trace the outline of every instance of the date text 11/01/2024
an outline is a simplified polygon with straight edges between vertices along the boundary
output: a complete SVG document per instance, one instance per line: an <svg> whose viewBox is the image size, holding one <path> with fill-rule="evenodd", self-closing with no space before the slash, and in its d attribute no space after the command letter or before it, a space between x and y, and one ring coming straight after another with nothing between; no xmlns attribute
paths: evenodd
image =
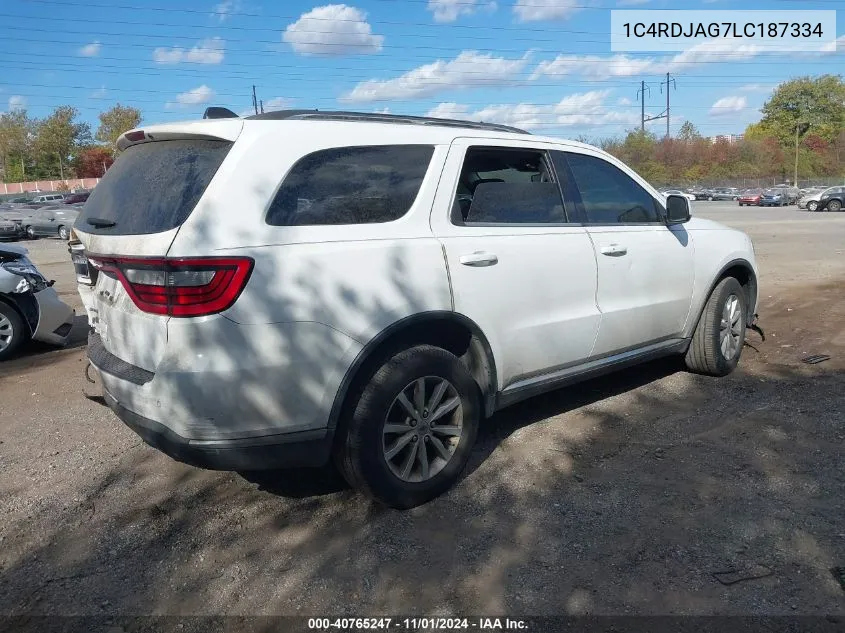
<svg viewBox="0 0 845 633"><path fill-rule="evenodd" d="M652 22L648 23L641 22L633 23L623 23L626 38L634 37L639 38L694 38L699 37L720 38L800 38L823 37L824 30L822 24L782 22L758 23L715 22L707 23Z"/></svg>
<svg viewBox="0 0 845 633"><path fill-rule="evenodd" d="M308 630L333 630L350 631L399 629L408 631L453 630L525 630L529 627L526 620L495 617L463 618L430 617L394 618L384 617L364 618L308 618Z"/></svg>

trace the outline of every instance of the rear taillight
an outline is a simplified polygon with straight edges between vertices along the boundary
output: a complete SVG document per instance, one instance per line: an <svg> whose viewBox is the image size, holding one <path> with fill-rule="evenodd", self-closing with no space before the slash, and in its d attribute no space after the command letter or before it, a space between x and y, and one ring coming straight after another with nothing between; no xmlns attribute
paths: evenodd
<svg viewBox="0 0 845 633"><path fill-rule="evenodd" d="M136 258L88 255L89 263L100 271L113 274L119 279L137 307L145 312L176 317L192 317L210 315L227 309L235 302L245 286L252 270L254 260L243 257L171 258Z"/></svg>

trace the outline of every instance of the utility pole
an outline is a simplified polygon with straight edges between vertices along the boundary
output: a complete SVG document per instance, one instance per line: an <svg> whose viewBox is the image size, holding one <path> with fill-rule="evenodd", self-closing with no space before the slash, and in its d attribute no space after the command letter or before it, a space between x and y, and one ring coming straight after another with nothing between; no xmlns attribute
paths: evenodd
<svg viewBox="0 0 845 633"><path fill-rule="evenodd" d="M666 121L666 138L670 138L670 92L669 87L671 83L676 90L676 83L674 79L669 77L671 73L667 72L665 82L661 82L661 91L663 85L666 84L666 109L665 113Z"/></svg>
<svg viewBox="0 0 845 633"><path fill-rule="evenodd" d="M641 83L641 88L636 95L641 102L641 132L645 133L645 124L646 120L645 113L645 94L647 90L650 94L650 90L647 86L644 80Z"/></svg>
<svg viewBox="0 0 845 633"><path fill-rule="evenodd" d="M64 181L63 170L61 155L57 152L57 156L59 161L60 171L60 177L62 181Z"/></svg>
<svg viewBox="0 0 845 633"><path fill-rule="evenodd" d="M262 115L264 112L263 101L262 99L260 102L260 111Z"/></svg>
<svg viewBox="0 0 845 633"><path fill-rule="evenodd" d="M258 111L258 104L256 96L256 88L254 84L252 87L252 96L254 109L256 116L259 112Z"/></svg>

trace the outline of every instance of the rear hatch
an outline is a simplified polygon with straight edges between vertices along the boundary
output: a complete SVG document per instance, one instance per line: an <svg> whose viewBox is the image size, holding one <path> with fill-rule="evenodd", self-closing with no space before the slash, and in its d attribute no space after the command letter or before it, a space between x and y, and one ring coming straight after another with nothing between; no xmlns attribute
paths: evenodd
<svg viewBox="0 0 845 633"><path fill-rule="evenodd" d="M154 373L163 356L167 339L167 323L172 316L197 316L212 313L221 306L221 285L239 272L237 262L178 261L168 259L167 254L180 227L200 203L206 190L242 129L242 120L227 120L165 125L126 132L119 141L122 153L91 194L74 225L75 232L84 249L84 256L74 253L78 277L86 257L93 289L89 317L106 350L123 361Z"/></svg>

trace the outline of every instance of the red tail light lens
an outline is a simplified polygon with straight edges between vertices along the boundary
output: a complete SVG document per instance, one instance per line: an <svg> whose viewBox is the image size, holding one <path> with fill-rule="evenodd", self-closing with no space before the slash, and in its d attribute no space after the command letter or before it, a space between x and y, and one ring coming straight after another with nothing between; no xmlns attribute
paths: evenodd
<svg viewBox="0 0 845 633"><path fill-rule="evenodd" d="M88 255L89 262L96 268L104 272L113 274L118 278L137 307L144 312L175 317L193 317L214 314L231 307L245 287L254 265L253 259L241 257L177 258L135 258Z"/></svg>

